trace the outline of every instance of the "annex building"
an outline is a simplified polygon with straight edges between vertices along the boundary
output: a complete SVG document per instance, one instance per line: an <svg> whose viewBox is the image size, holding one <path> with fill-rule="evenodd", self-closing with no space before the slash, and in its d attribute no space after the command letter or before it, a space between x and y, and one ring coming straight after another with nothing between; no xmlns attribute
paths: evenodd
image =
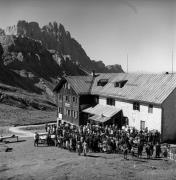
<svg viewBox="0 0 176 180"><path fill-rule="evenodd" d="M92 122L96 123L109 124L113 123L117 124L120 129L123 126L135 127L138 130L147 128L149 130L158 130L161 134L163 141L176 139L176 74L144 74L122 73L101 73L90 76L66 76L62 78L54 90L56 94L58 108L57 119L63 121L76 125L88 124L86 122Z"/></svg>

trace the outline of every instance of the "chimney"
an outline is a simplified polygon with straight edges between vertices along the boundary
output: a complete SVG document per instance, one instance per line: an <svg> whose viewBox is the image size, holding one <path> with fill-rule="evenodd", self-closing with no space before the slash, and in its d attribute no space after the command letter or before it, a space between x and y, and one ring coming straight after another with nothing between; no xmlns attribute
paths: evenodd
<svg viewBox="0 0 176 180"><path fill-rule="evenodd" d="M95 77L96 75L95 74L95 70L92 70L92 76Z"/></svg>

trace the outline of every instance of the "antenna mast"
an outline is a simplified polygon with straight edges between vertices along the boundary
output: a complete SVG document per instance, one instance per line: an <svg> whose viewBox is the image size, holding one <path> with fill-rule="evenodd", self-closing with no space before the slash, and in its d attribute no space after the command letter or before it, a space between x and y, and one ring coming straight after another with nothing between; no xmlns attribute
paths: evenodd
<svg viewBox="0 0 176 180"><path fill-rule="evenodd" d="M127 55L127 74L128 72L128 53Z"/></svg>
<svg viewBox="0 0 176 180"><path fill-rule="evenodd" d="M173 73L173 47L172 49L172 75Z"/></svg>

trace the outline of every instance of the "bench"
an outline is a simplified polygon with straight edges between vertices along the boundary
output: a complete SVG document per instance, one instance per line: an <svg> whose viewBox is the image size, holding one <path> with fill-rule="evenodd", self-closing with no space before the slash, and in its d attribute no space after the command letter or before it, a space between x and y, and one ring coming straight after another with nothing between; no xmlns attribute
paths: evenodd
<svg viewBox="0 0 176 180"><path fill-rule="evenodd" d="M18 136L16 135L12 135L10 136L6 136L0 137L0 142L4 142L2 141L6 142L4 140L10 139L14 139L14 137L17 141L18 143Z"/></svg>

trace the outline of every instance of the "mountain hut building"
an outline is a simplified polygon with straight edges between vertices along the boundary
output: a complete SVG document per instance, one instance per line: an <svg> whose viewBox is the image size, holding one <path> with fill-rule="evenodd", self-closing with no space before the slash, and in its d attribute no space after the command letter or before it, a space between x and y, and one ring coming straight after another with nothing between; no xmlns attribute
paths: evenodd
<svg viewBox="0 0 176 180"><path fill-rule="evenodd" d="M133 127L139 130L147 128L149 130L158 130L161 134L162 141L171 140L176 140L176 74L143 74L121 73L101 73L93 76L67 76L63 77L55 88L54 91L56 95L58 108L57 119L59 121L65 122L79 126L88 123L109 124L116 123L120 129L123 126Z"/></svg>

